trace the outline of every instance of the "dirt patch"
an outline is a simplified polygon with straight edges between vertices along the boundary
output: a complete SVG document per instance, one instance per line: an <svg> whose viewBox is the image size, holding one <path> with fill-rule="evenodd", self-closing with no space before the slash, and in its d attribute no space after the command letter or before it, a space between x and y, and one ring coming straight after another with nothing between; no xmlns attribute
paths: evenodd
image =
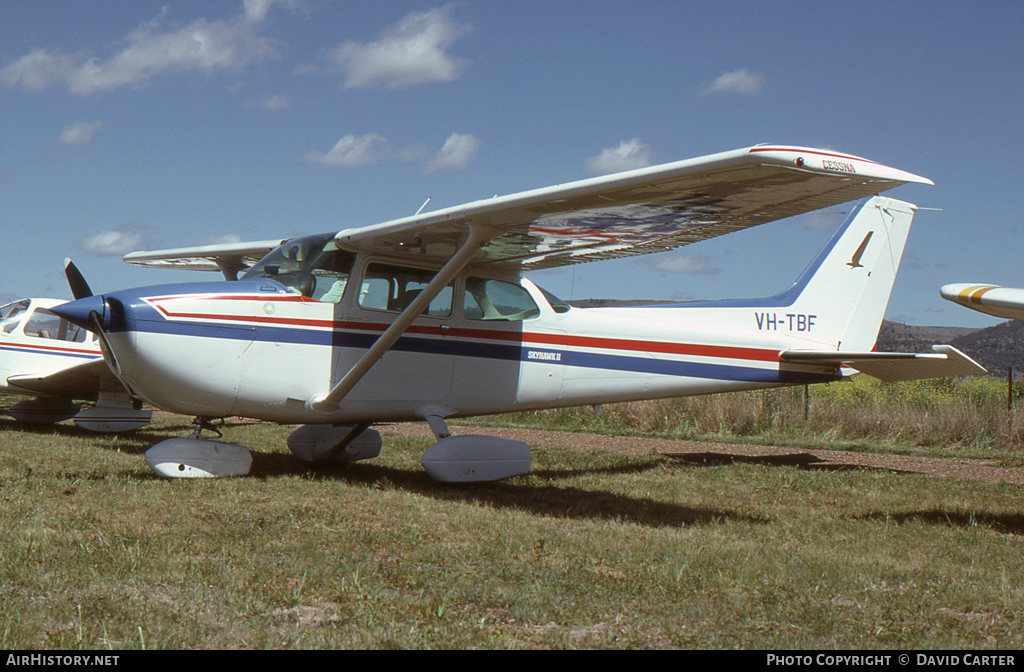
<svg viewBox="0 0 1024 672"><path fill-rule="evenodd" d="M784 447L648 438L623 437L584 433L521 429L452 426L452 434L475 434L497 436L524 441L533 449L556 448L591 451L600 450L633 455L644 455L655 452L677 460L704 463L716 463L741 461L771 464L784 464L809 469L836 470L856 468L927 474L944 477L977 480L989 483L1004 483L1024 485L1024 468L1002 468L991 460L952 458L938 458L825 450L806 450ZM384 435L429 439L433 436L426 424L409 424L381 425L374 427Z"/></svg>

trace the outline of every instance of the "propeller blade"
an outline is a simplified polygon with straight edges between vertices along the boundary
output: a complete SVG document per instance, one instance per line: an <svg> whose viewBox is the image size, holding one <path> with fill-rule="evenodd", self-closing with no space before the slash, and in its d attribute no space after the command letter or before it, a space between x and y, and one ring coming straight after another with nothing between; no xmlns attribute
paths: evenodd
<svg viewBox="0 0 1024 672"><path fill-rule="evenodd" d="M64 263L65 267L65 273L75 300L89 297L93 295L92 291L84 277L70 259L66 258Z"/></svg>
<svg viewBox="0 0 1024 672"><path fill-rule="evenodd" d="M90 330L97 334L102 355L111 371L120 381L122 373L120 366L109 344L106 334L103 329L98 313L92 310L89 315ZM125 384L126 389L131 389Z"/></svg>

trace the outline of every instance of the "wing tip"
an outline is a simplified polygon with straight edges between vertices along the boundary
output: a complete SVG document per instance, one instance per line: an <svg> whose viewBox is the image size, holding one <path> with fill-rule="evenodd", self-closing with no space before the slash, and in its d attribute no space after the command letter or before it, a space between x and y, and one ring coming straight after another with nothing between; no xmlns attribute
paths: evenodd
<svg viewBox="0 0 1024 672"><path fill-rule="evenodd" d="M745 150L748 155L758 155L759 159L791 164L797 168L838 175L866 174L873 177L907 183L914 183L934 186L934 182L928 178L895 168L858 156L828 149L789 145L767 144L760 144Z"/></svg>

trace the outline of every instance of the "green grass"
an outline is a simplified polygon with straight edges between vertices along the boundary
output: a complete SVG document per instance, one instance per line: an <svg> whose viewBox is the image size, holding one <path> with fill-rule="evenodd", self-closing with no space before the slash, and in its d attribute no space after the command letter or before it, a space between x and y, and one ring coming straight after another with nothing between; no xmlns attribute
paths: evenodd
<svg viewBox="0 0 1024 672"><path fill-rule="evenodd" d="M291 427L227 422L224 439L254 449L253 473L245 478L193 481L160 480L143 463L142 452L158 440L187 433L188 421L176 418L124 437L93 435L65 425L32 431L0 420L0 648L529 648L549 647L852 648L1019 648L1024 642L1019 614L1024 613L1024 510L1020 488L876 471L821 472L755 465L697 466L654 455L640 457L538 449L530 474L494 484L446 485L430 481L417 462L427 443L388 440L379 459L342 468L309 469L292 458L283 443Z"/></svg>

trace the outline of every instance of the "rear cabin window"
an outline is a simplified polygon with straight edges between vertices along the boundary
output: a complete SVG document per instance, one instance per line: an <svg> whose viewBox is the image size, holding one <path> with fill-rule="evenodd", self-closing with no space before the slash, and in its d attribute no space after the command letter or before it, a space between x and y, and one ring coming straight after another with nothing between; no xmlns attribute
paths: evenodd
<svg viewBox="0 0 1024 672"><path fill-rule="evenodd" d="M362 283L358 300L360 307L368 310L391 311L404 311L426 287L435 275L435 271L426 270L381 263L372 263L367 266ZM451 315L454 291L453 284L448 284L429 304L423 315L431 317L443 318Z"/></svg>
<svg viewBox="0 0 1024 672"><path fill-rule="evenodd" d="M494 279L474 278L467 278L463 310L464 315L467 319L477 321L519 321L531 319L539 316L540 312L537 305L526 290L518 284Z"/></svg>

